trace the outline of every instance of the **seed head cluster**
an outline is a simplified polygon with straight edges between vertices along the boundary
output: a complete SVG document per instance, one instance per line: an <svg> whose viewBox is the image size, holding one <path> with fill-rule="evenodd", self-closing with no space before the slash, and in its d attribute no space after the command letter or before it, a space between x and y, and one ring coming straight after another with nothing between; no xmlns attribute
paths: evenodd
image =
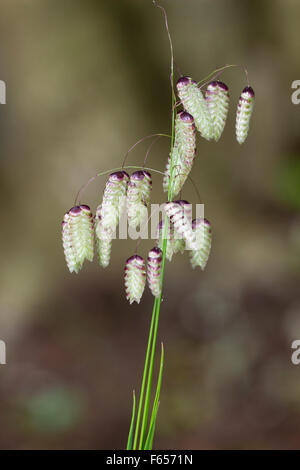
<svg viewBox="0 0 300 470"><path fill-rule="evenodd" d="M227 118L229 106L229 91L227 85L217 79L208 84L205 92L189 77L183 76L177 82L176 88L182 109L176 115L173 147L168 158L163 179L163 190L168 193L168 201L165 205L165 217L160 221L157 229L156 246L149 251L146 264L143 258L137 253L127 259L124 270L125 289L126 297L130 303L140 302L147 282L153 296L159 298L162 294L162 273L164 262L164 253L167 260L171 261L174 255L188 250L192 268L199 267L204 271L210 254L212 237L210 222L204 218L192 219L192 206L184 199L173 200L180 193L190 173L196 156L196 129L205 140L218 141L223 133ZM104 269L109 265L113 240L125 206L129 225L134 229L140 228L147 218L152 186L152 176L143 168L129 175L123 169L110 174L106 183L101 204L97 207L94 218L88 205L75 205L64 216L62 224L62 236L64 253L69 272L79 273L85 260L93 261L95 243L98 262ZM254 90L248 85L241 93L236 114L236 138L240 144L244 142L248 134L254 103Z"/></svg>

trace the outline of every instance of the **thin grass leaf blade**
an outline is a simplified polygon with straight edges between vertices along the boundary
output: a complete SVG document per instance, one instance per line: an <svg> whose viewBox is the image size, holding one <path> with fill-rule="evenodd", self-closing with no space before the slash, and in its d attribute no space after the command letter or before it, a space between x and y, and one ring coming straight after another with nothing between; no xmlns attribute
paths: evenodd
<svg viewBox="0 0 300 470"><path fill-rule="evenodd" d="M142 450L152 450L154 434L155 430L156 421L159 405L160 402L159 402L155 405L154 403L151 419L152 417L151 422L149 428L149 430L146 441L144 445L144 449Z"/></svg>
<svg viewBox="0 0 300 470"><path fill-rule="evenodd" d="M163 343L161 343L161 354L159 374L158 379L155 397L152 411L150 421L148 434L146 440L144 444L144 450L151 450L152 448L154 434L157 415L159 404L160 392L161 388L162 378L164 359L164 350Z"/></svg>
<svg viewBox="0 0 300 470"><path fill-rule="evenodd" d="M132 450L132 444L134 427L135 415L136 401L135 397L135 393L133 390L133 402L132 415L130 427L128 438L127 447L126 449L128 450Z"/></svg>

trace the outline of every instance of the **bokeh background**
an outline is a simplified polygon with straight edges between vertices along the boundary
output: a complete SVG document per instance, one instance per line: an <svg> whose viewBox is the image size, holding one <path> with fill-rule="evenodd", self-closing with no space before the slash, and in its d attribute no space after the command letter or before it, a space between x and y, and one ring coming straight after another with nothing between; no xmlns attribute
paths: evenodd
<svg viewBox="0 0 300 470"><path fill-rule="evenodd" d="M60 224L64 212L72 206L78 188L97 172L119 166L126 150L142 136L170 130L169 47L161 13L149 0L2 0L0 20L0 79L7 83L7 105L0 106L1 278L0 338L7 343L7 365L0 367L0 449L111 449L124 447L130 422L132 389L139 389L152 306L152 295L146 290L140 305L129 306L124 297L123 268L126 258L134 252L135 241L115 241L111 264L106 270L88 262L78 276L67 273L61 245ZM199 81L217 67L227 63L246 65L257 99L249 138L242 147L236 143L234 133L235 106L246 81L242 68L227 70L222 76L231 91L231 110L224 134L218 145L198 140L198 156L192 173L213 228L213 249L205 272L191 270L187 256L178 256L167 266L166 285L158 339L164 341L166 356L155 448L206 449L298 448L300 444L300 368L291 363L291 342L300 337L300 140L299 135L300 107L291 103L291 82L299 78L299 29L300 3L296 0L166 0L161 2L167 9L177 68ZM152 150L148 165L163 170L167 158L169 141L161 139ZM106 178L99 178L88 187L82 200L95 209L100 201ZM146 142L130 154L129 163L138 165L145 158ZM164 202L160 176L154 175L153 202ZM197 203L193 188L186 184L183 197ZM153 242L143 241L139 253L146 255Z"/></svg>

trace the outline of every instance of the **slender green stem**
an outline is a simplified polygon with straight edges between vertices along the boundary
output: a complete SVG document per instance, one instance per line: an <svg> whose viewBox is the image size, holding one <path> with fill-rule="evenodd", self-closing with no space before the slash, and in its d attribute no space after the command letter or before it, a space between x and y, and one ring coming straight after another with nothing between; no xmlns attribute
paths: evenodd
<svg viewBox="0 0 300 470"><path fill-rule="evenodd" d="M139 449L142 449L145 443L146 435L146 427L148 423L151 390L156 344L159 319L161 302L162 302L163 286L165 266L167 242L168 224L167 216L165 216L163 243L163 248L161 278L161 293L158 299L154 300L155 316L155 322L152 343L147 385L145 399L139 445ZM173 152L175 128L175 111L176 99L174 89L174 67L173 48L170 34L168 26L167 16L163 7L154 2L155 5L163 11L167 33L169 39L171 55L171 71L170 78L171 82L172 126L171 140L170 161L170 177L168 191L168 201L172 201L172 186L173 164Z"/></svg>
<svg viewBox="0 0 300 470"><path fill-rule="evenodd" d="M140 422L141 416L142 406L144 398L144 393L148 368L148 365L150 352L152 340L152 336L155 317L156 309L156 302L157 300L155 299L153 307L153 309L150 327L149 334L147 349L146 355L143 375L140 395L139 400L139 404L136 425L134 439L133 450L136 450Z"/></svg>
<svg viewBox="0 0 300 470"><path fill-rule="evenodd" d="M163 257L162 261L161 282L161 293L158 299L155 299L154 304L154 315L155 319L154 326L154 330L152 342L150 362L148 374L148 378L147 385L144 408L141 430L140 437L139 446L139 450L143 449L145 441L146 435L146 428L148 421L150 402L150 396L151 392L154 361L155 352L159 319L160 314L160 310L162 299L165 267L166 257L167 237L167 233L165 231L163 241ZM165 220L165 227L169 227L168 226ZM148 355L148 348L147 353Z"/></svg>
<svg viewBox="0 0 300 470"><path fill-rule="evenodd" d="M149 366L147 386L145 399L144 410L141 429L139 444L139 450L143 449L143 448L147 434L146 429L148 422L149 411L150 403L150 397L152 385L152 378L153 374L154 360L156 345L157 332L158 328L159 316L160 311L161 295L160 298L156 300L155 318L153 338L151 350L150 364Z"/></svg>
<svg viewBox="0 0 300 470"><path fill-rule="evenodd" d="M127 444L127 450L131 450L132 444L132 439L134 427L135 415L136 400L135 397L135 391L133 391L133 402L132 413L132 417L130 427Z"/></svg>

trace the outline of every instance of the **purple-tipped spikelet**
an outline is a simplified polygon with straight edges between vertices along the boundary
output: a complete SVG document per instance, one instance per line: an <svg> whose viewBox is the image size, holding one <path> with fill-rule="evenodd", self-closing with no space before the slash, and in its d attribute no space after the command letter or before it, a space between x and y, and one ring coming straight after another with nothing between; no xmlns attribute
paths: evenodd
<svg viewBox="0 0 300 470"><path fill-rule="evenodd" d="M105 230L111 234L113 238L118 224L125 204L126 198L127 187L129 179L129 175L124 171L119 171L111 174L110 175L106 184L105 188L102 202L101 207L99 205L99 212L101 216L102 225Z"/></svg>
<svg viewBox="0 0 300 470"><path fill-rule="evenodd" d="M179 236L183 238L185 242L185 246L189 249L193 249L195 246L195 234L192 228L192 208L191 204L184 200L180 200L176 201L165 203L165 211L167 215L174 227Z"/></svg>
<svg viewBox="0 0 300 470"><path fill-rule="evenodd" d="M99 264L104 268L108 266L110 261L111 252L112 246L112 239L109 231L106 230L103 226L101 216L101 206L99 206L96 212L95 221L95 232L96 246Z"/></svg>
<svg viewBox="0 0 300 470"><path fill-rule="evenodd" d="M204 218L200 218L192 220L192 227L196 234L196 249L190 251L190 259L193 270L197 265L203 270L205 269L209 256L211 248L211 243L212 239L211 228L210 222Z"/></svg>
<svg viewBox="0 0 300 470"><path fill-rule="evenodd" d="M69 210L69 212L65 214L62 224L62 235L64 251L67 265L70 271L78 273L86 259L92 262L94 253L93 230L93 217L88 205L81 205L79 206L75 206Z"/></svg>
<svg viewBox="0 0 300 470"><path fill-rule="evenodd" d="M130 180L128 185L127 196L127 208L128 222L131 227L136 228L142 225L146 218L148 213L147 209L150 199L150 195L152 187L152 181L151 174L147 171L141 170L135 172L131 175Z"/></svg>
<svg viewBox="0 0 300 470"><path fill-rule="evenodd" d="M69 221L69 213L66 213L62 222L62 236L63 246L65 257L66 262L69 270L71 273L74 272L78 273L82 266L82 264L78 262L73 248Z"/></svg>
<svg viewBox="0 0 300 470"><path fill-rule="evenodd" d="M189 113L184 111L177 114L175 125L175 137L172 155L172 179L171 194L172 198L179 193L187 178L191 170L195 156L196 150L196 137L194 119ZM170 175L171 157L169 156L163 181L163 188L165 192L168 192L169 187Z"/></svg>
<svg viewBox="0 0 300 470"><path fill-rule="evenodd" d="M197 83L192 80L188 77L181 77L177 82L177 89L178 95L184 108L187 112L193 116L197 130L201 133L202 137L208 140L212 139L214 134L214 130L210 113L205 99L203 95L201 90L198 88Z"/></svg>
<svg viewBox="0 0 300 470"><path fill-rule="evenodd" d="M236 138L238 143L242 144L246 140L249 130L251 116L253 111L255 96L253 89L248 85L242 92L238 104L236 118Z"/></svg>
<svg viewBox="0 0 300 470"><path fill-rule="evenodd" d="M147 260L147 275L148 285L154 297L159 297L161 293L161 280L162 258L162 250L157 247L153 247L149 252Z"/></svg>
<svg viewBox="0 0 300 470"><path fill-rule="evenodd" d="M134 255L127 259L126 264L124 269L125 273L125 285L126 297L131 305L134 301L140 303L141 298L145 287L146 279L146 275L145 262L143 258L138 255Z"/></svg>
<svg viewBox="0 0 300 470"><path fill-rule="evenodd" d="M208 84L205 96L212 120L213 128L213 137L215 141L219 140L221 136L225 126L228 113L229 105L229 91L227 85L220 81L213 81Z"/></svg>

